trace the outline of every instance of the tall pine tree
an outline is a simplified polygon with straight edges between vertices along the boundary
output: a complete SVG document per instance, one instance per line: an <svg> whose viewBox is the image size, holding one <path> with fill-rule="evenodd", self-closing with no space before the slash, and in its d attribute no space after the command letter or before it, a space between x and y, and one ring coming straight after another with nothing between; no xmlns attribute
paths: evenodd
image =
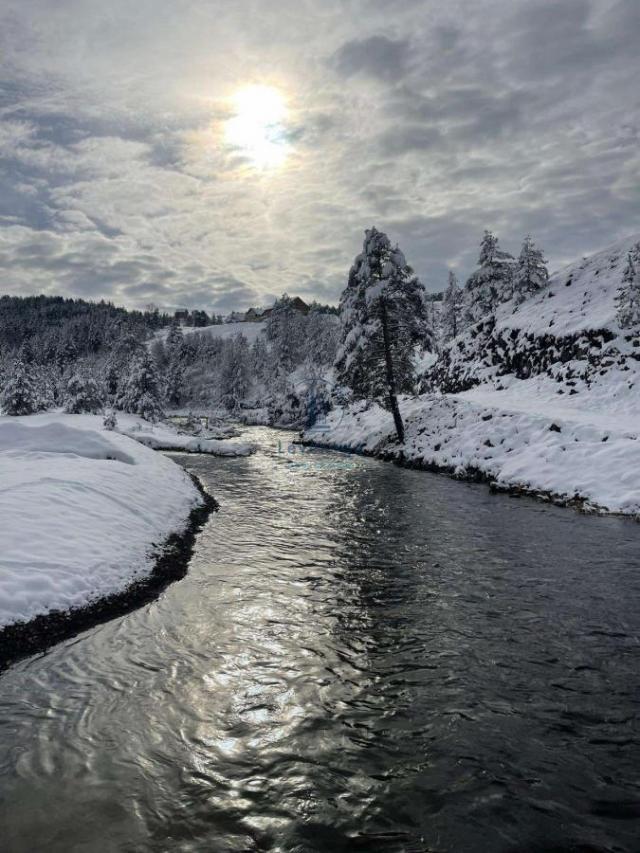
<svg viewBox="0 0 640 853"><path fill-rule="evenodd" d="M493 314L500 303L510 298L512 294L512 283L514 260L512 255L499 249L498 238L487 230L481 242L478 268L467 281L465 287L465 320L470 323L476 323L485 316Z"/></svg>
<svg viewBox="0 0 640 853"><path fill-rule="evenodd" d="M404 427L398 403L398 394L411 393L415 390L416 379L413 359L417 348L433 350L433 331L430 325L424 289L398 247L393 248L386 234L374 228L366 231L363 251L355 260L349 274L348 284L341 298L342 337L335 364L337 382L351 390L356 399L375 400L392 412L399 442L404 442Z"/></svg>
<svg viewBox="0 0 640 853"><path fill-rule="evenodd" d="M618 290L616 299L617 305L617 318L621 328L628 328L640 324L640 243L637 243L629 253L623 274L621 286Z"/></svg>
<svg viewBox="0 0 640 853"><path fill-rule="evenodd" d="M448 285L444 293L442 307L441 321L443 341L446 343L456 337L463 330L463 290L459 287L457 278L451 270L449 273Z"/></svg>
<svg viewBox="0 0 640 853"><path fill-rule="evenodd" d="M524 240L514 273L513 286L514 303L519 304L527 298L547 285L549 277L548 271L542 250L538 249L528 234Z"/></svg>

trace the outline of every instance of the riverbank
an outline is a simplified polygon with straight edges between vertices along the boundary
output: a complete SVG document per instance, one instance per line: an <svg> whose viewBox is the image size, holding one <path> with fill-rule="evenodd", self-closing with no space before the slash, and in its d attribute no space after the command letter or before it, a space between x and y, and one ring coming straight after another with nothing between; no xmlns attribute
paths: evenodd
<svg viewBox="0 0 640 853"><path fill-rule="evenodd" d="M51 413L23 418L0 418L0 512L3 522L0 539L0 667L19 656L25 655L125 611L157 595L170 581L183 576L196 533L216 505L197 482L172 460L123 435L103 430L100 416L71 416Z"/></svg>
<svg viewBox="0 0 640 853"><path fill-rule="evenodd" d="M509 396L505 393L503 407L488 405L459 396L427 395L401 400L407 438L403 446L398 445L391 415L376 405L357 404L330 412L320 426L302 433L305 444L361 453L407 466L446 473L456 478L487 482L493 490L532 496L585 511L628 515L640 520L640 440L624 419L616 430L616 416L591 424L587 417L571 419L570 413L535 412L509 408Z"/></svg>

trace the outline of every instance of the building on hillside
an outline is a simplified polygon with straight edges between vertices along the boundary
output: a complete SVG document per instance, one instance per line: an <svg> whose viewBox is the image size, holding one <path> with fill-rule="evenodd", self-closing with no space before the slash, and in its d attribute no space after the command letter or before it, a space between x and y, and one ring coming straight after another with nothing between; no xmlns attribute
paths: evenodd
<svg viewBox="0 0 640 853"><path fill-rule="evenodd" d="M244 314L242 318L244 322L261 322L267 319L272 312L272 308L256 308L252 307ZM292 306L295 310L304 315L309 313L310 307L299 297L294 297L292 300Z"/></svg>
<svg viewBox="0 0 640 853"><path fill-rule="evenodd" d="M188 321L189 315L188 309L177 309L174 314L174 321L178 324L182 326L186 325Z"/></svg>
<svg viewBox="0 0 640 853"><path fill-rule="evenodd" d="M292 299L292 304L295 310L305 315L309 314L310 308L301 298L297 296Z"/></svg>
<svg viewBox="0 0 640 853"><path fill-rule="evenodd" d="M253 308L253 307L248 310L244 316L244 322L260 322L264 317L264 309L260 308Z"/></svg>

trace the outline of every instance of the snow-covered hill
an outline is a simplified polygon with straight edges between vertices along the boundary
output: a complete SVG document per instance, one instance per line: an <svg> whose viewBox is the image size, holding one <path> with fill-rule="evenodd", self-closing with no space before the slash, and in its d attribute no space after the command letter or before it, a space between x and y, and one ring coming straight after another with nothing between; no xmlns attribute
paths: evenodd
<svg viewBox="0 0 640 853"><path fill-rule="evenodd" d="M640 234L625 239L602 251L574 263L555 273L550 279L549 286L519 306L509 301L500 306L495 317L481 321L458 337L446 347L436 365L425 375L425 387L450 392L465 391L480 384L487 384L499 390L504 384L503 377L522 379L542 375L557 383L555 393L574 395L601 382L603 376L611 374L611 385L634 385L640 365L640 330L621 330L616 320L616 293L620 286L628 252L640 239Z"/></svg>
<svg viewBox="0 0 640 853"><path fill-rule="evenodd" d="M397 444L391 415L376 406L357 405L331 413L321 431L307 431L306 438L315 443L357 450L419 466L490 481L497 488L542 495L581 507L640 516L640 328L621 330L616 319L616 293L620 286L628 252L640 237L635 235L553 274L547 287L517 307L512 300L501 305L495 316L482 320L452 341L423 375L423 395L401 401L407 437L403 447Z"/></svg>

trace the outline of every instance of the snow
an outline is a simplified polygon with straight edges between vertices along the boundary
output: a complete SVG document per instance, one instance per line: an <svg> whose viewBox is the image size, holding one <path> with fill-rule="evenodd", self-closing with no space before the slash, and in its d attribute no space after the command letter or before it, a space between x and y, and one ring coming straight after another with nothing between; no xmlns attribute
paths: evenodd
<svg viewBox="0 0 640 853"><path fill-rule="evenodd" d="M622 240L602 251L573 263L550 276L549 286L522 304L515 314L511 302L506 303L498 312L497 328L517 328L536 334L566 335L581 331L617 327L615 298L617 289L620 284L628 253L639 240L639 234Z"/></svg>
<svg viewBox="0 0 640 853"><path fill-rule="evenodd" d="M162 423L152 424L140 418L134 416L118 413L118 421L117 430L121 433L152 449L159 450L209 454L217 456L247 456L255 452L255 447L252 443L222 440L204 435L195 436L181 433L170 424Z"/></svg>
<svg viewBox="0 0 640 853"><path fill-rule="evenodd" d="M517 306L511 300L498 308L494 333L475 335L473 328L457 338L444 352L463 377L480 383L470 390L455 394L429 394L401 400L406 430L404 457L407 461L465 476L478 472L501 488L519 489L579 502L589 509L640 516L640 330L621 332L616 319L616 299L628 253L640 238L636 234L551 276L549 286ZM304 436L315 443L398 458L400 454L391 415L379 407L359 404L330 413L322 431L309 431ZM530 378L519 378L506 370L514 353L526 356L532 366ZM603 333L586 339L586 349L563 349L557 340L596 331Z"/></svg>
<svg viewBox="0 0 640 853"><path fill-rule="evenodd" d="M101 416L50 413L18 418L0 417L0 603L0 629L14 622L27 621L40 614L81 607L107 595L121 591L154 569L154 550L172 533L183 531L191 510L202 501L200 494L184 470L172 460L117 432L104 431Z"/></svg>
<svg viewBox="0 0 640 853"><path fill-rule="evenodd" d="M523 489L532 493L551 494L565 500L578 499L589 509L640 516L640 443L636 433L615 426L615 416L605 425L594 424L585 419L565 420L552 411L537 413L485 405L457 397L423 395L414 399L404 398L401 403L407 439L403 448L405 461L449 471L460 477L478 472L501 487ZM338 447L398 458L400 449L396 442L392 415L375 405L365 408L357 404L345 410L330 412L322 431L307 430L304 438L320 445Z"/></svg>
<svg viewBox="0 0 640 853"><path fill-rule="evenodd" d="M196 333L203 334L213 338L229 339L241 334L245 337L250 345L259 337L266 337L264 333L266 326L266 322L237 322L233 323L226 323L200 327L193 327L185 326L181 327L183 335L187 336ZM164 339L168 336L169 328L165 328L157 332L154 339Z"/></svg>

